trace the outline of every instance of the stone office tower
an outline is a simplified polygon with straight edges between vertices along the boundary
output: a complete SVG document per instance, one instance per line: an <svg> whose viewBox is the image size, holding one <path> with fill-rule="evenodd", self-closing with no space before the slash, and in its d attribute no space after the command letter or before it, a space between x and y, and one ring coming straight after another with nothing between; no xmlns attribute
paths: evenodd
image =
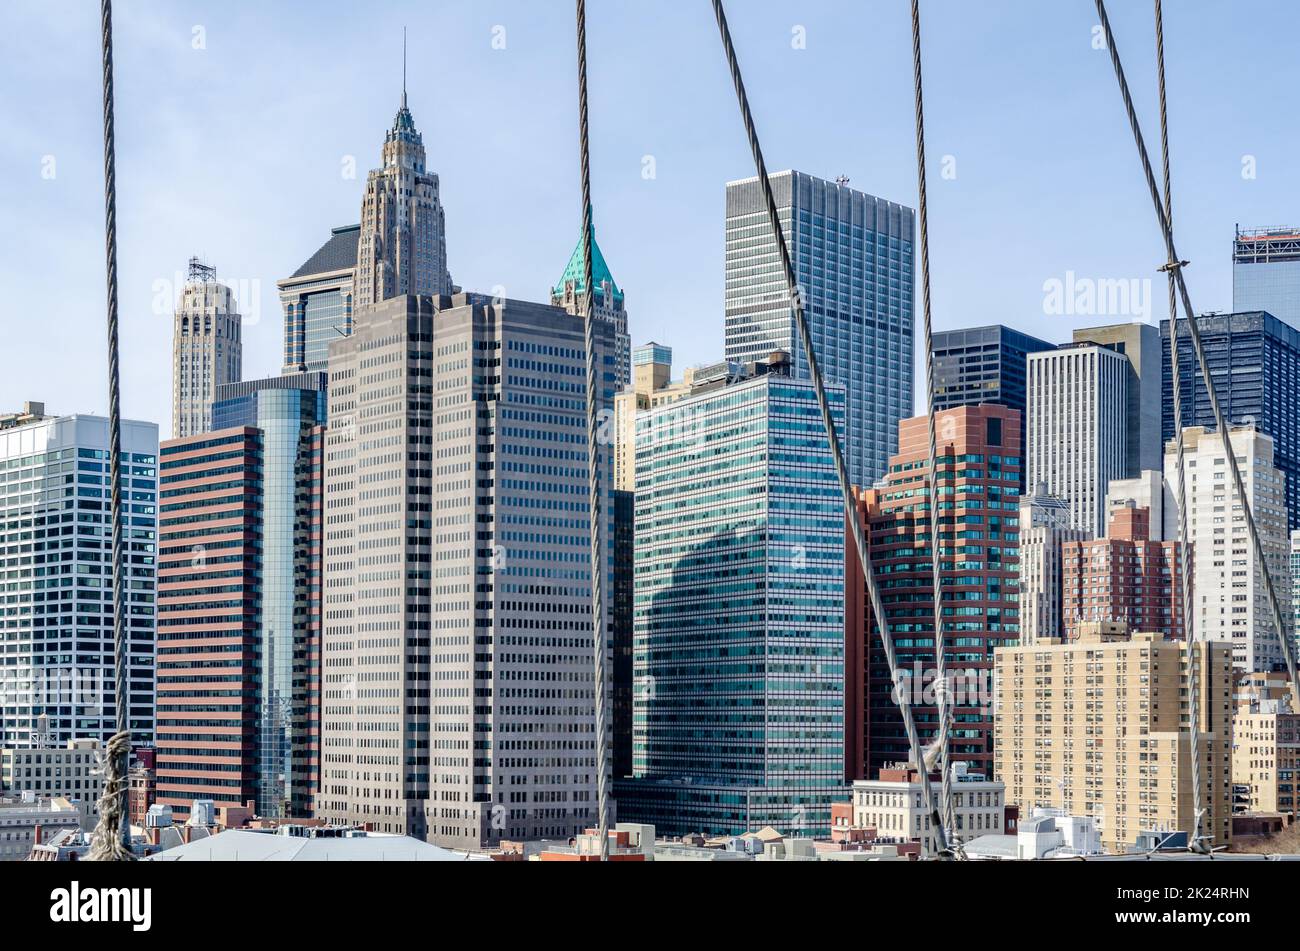
<svg viewBox="0 0 1300 951"><path fill-rule="evenodd" d="M317 814L331 822L368 823L377 831L414 835L446 847L479 849L507 839L566 838L594 824L596 783L583 322L558 307L461 293L453 297L402 296L357 312L353 334L330 344L329 419L325 458L322 690L322 782ZM609 566L613 448L602 447L601 471L604 521L602 565ZM612 406L614 346L609 323L595 323L606 384L600 405Z"/></svg>
<svg viewBox="0 0 1300 951"><path fill-rule="evenodd" d="M404 88L400 108L382 146L382 166L369 172L362 208L354 284L355 310L404 294L436 295L454 292L447 266L444 211L441 205L439 176L427 171L425 149L408 107Z"/></svg>
<svg viewBox="0 0 1300 951"><path fill-rule="evenodd" d="M208 431L211 427L211 409L218 385L240 381L242 376L242 329L236 301L230 287L217 281L215 268L201 263L198 258L190 258L188 277L174 315L173 362L173 437L182 438Z"/></svg>

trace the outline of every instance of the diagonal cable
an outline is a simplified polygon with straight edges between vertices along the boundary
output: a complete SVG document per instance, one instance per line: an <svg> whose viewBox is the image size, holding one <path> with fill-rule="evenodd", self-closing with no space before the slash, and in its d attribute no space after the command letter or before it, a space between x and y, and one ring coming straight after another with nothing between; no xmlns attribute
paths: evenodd
<svg viewBox="0 0 1300 951"><path fill-rule="evenodd" d="M1173 270L1180 299L1215 420L1232 476L1236 495L1241 501L1254 559L1262 575L1275 631L1278 637L1292 684L1300 691L1294 645L1287 636L1279 599L1241 473L1203 346L1200 330L1187 288L1180 258L1177 253L1169 220L1162 203L1160 193L1107 13L1104 0L1095 0L1119 88L1167 252L1167 261L1180 263ZM1177 316L1171 315L1171 324Z"/></svg>
<svg viewBox="0 0 1300 951"><path fill-rule="evenodd" d="M944 827L936 806L910 703L910 688L900 678L895 648L888 631L884 607L871 564L870 554L856 504L805 313L802 298L780 221L774 194L767 171L734 46L721 0L711 0L739 106L778 251L796 325L807 362L840 486L846 518L863 571L873 614L876 620L908 741L913 766L918 774L927 818L934 832L940 856L950 857ZM922 849L926 849L926 837L922 834Z"/></svg>

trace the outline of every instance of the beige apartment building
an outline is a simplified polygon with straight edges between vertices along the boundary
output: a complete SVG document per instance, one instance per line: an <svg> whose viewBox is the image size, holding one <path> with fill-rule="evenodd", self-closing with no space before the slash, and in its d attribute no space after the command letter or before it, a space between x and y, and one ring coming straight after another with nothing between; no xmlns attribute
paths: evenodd
<svg viewBox="0 0 1300 951"><path fill-rule="evenodd" d="M1300 714L1294 712L1289 702L1282 700L1264 700L1254 703L1244 703L1238 707L1234 720L1232 754L1232 780L1239 808L1254 813L1279 813L1290 816L1293 822L1297 814L1297 769L1300 759Z"/></svg>
<svg viewBox="0 0 1300 951"><path fill-rule="evenodd" d="M1122 624L1088 624L1075 642L1052 640L996 651L995 777L1006 785L1006 800L1027 815L1036 806L1060 808L1073 815L1093 817L1106 851L1126 852L1143 832L1189 830L1194 816L1184 644L1147 633L1129 634ZM1230 841L1231 702L1233 687L1231 645L1212 641L1199 646L1199 730L1204 834L1217 846Z"/></svg>

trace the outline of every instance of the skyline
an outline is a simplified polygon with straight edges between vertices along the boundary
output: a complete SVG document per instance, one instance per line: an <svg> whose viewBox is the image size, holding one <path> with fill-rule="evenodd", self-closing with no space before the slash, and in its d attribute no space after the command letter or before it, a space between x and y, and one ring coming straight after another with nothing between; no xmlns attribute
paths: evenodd
<svg viewBox="0 0 1300 951"><path fill-rule="evenodd" d="M296 840L327 839L314 858L525 862L1300 861L1300 361L1300 242L1282 76L1299 11L1182 0L1165 40L1162 0L1112 30L1105 0L1056 0L829 0L575 5L576 78L559 4L496 0L366 9L129 0L126 30L100 0L103 167L82 156L71 122L100 74L38 82L46 63L75 62L86 0L51 14L31 5L8 24L19 91L0 171L50 129L69 130L8 209L8 356L3 385L49 387L0 404L0 565L4 579L0 738L0 859L96 862L313 858ZM107 278L108 414L95 416L97 341L93 280ZM1193 114L1190 145L1166 138L1166 52L1186 23L1186 61L1171 60L1173 119ZM79 220L102 170L107 274ZM1249 890L1165 887L1165 900L1248 900ZM581 161L580 241L556 281L570 223ZM1148 61L1159 76L1159 107L1129 97ZM725 130L743 124L757 175L746 175ZM1236 241L1220 303L1211 250ZM1180 165L1162 203L1152 158ZM341 877L341 913L374 904ZM1235 911L1187 913L1176 922L1250 921ZM1034 925L986 911L958 923ZM115 914L150 898L117 888ZM394 117L372 138L370 111ZM377 103L395 71L395 106Z"/></svg>
<svg viewBox="0 0 1300 951"><path fill-rule="evenodd" d="M157 422L169 434L171 316L187 257L198 253L237 289L260 285L256 306L244 298L246 379L276 374L280 364L282 318L274 284L304 262L335 226L356 223L364 184L401 97L401 26L410 36L408 99L443 190L451 271L465 288L542 302L566 263L579 222L571 31L566 20L520 3L385 6L364 18L331 3L310 23L269 8L207 9L195 4L124 6L116 17L124 415ZM975 13L966 5L935 0L926 11L925 51L935 329L1002 323L1057 342L1073 329L1141 314L1052 314L1045 281L1152 280L1139 296L1153 321L1164 316L1160 245L1103 51L1092 49L1092 5L1007 3ZM722 355L725 183L753 175L707 4L653 10L592 6L590 43L595 220L611 270L626 291L633 344L654 340L673 346L678 370ZM102 366L102 188L98 120L97 19L18 3L8 37L0 78L30 93L10 111L0 158L0 223L23 235L0 266L11 354L47 352L53 327L64 369L53 375L11 358L0 373L0 403L44 400L54 413L104 413L107 389L99 374L74 368ZM916 207L905 4L812 4L790 11L766 2L749 4L732 18L770 171L792 168L828 178L847 174L855 190ZM1176 229L1197 310L1231 310L1231 228L1283 224L1270 209L1300 206L1286 160L1300 134L1266 120L1285 109L1283 84L1267 82L1287 35L1197 1L1167 24ZM1155 131L1148 9L1116 10L1115 25L1149 136ZM882 59L861 82L845 82L847 55L864 31L898 41L873 47ZM1279 22L1300 20L1300 11L1263 1L1234 7ZM1250 102L1232 100L1236 65L1257 62ZM1073 223L1017 245L1048 213ZM34 84L53 49L63 50L68 69ZM1006 30L1017 55L998 57L969 37L996 42ZM283 37L294 31L292 85L283 83ZM1070 127L1080 132L1063 160L1057 142ZM1255 156L1257 179L1242 178L1243 155ZM653 156L656 178L643 179L644 157ZM356 177L341 174L351 155ZM367 57L348 53L360 40Z"/></svg>

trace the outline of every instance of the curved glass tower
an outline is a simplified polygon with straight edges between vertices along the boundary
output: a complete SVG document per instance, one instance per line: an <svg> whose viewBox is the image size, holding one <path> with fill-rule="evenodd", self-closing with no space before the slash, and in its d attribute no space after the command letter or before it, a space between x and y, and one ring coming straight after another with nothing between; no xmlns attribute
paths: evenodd
<svg viewBox="0 0 1300 951"><path fill-rule="evenodd" d="M309 814L313 791L311 662L317 617L313 606L319 595L319 574L313 574L312 554L319 503L319 471L315 457L326 416L326 386L324 373L307 373L223 386L212 412L217 429L246 426L262 431L260 610L257 626L258 658L256 736L257 812L266 817Z"/></svg>

